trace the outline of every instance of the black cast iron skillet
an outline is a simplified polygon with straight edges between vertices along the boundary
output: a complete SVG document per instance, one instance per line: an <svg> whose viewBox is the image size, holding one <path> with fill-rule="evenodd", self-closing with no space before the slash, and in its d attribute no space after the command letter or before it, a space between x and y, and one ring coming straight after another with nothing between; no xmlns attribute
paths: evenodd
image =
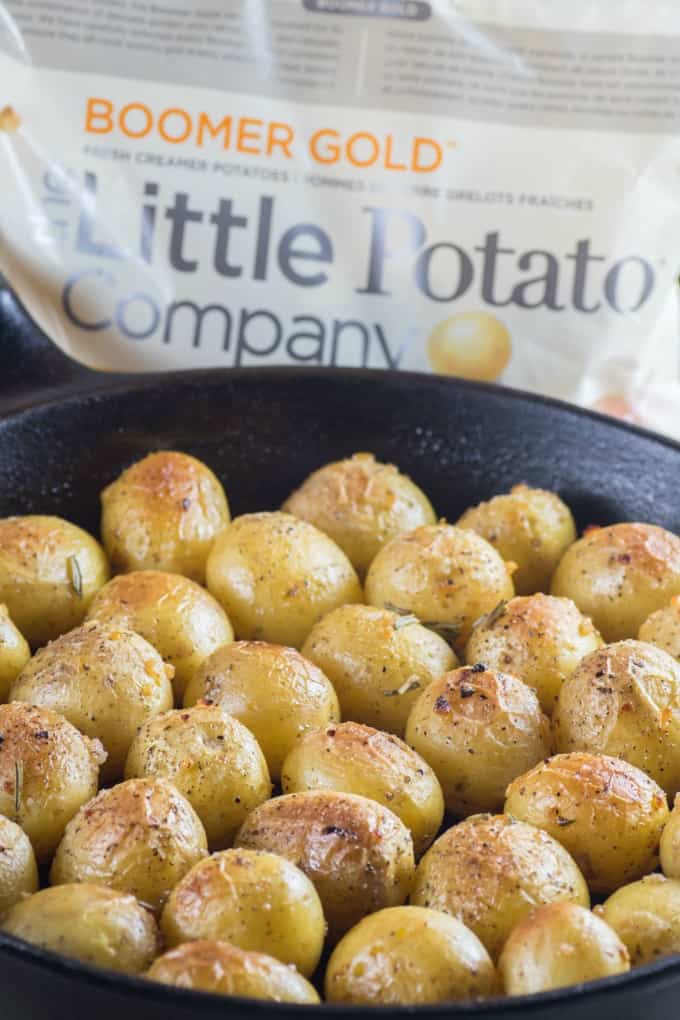
<svg viewBox="0 0 680 1020"><path fill-rule="evenodd" d="M680 532L680 445L559 403L494 387L414 374L341 370L245 369L134 377L110 377L90 374L56 353L5 297L0 329L0 402L7 414L0 422L0 515L33 512L56 513L97 532L100 489L131 462L152 449L178 448L204 459L223 479L234 513L277 508L295 485L322 462L365 449L396 463L427 491L439 513L454 520L465 507L521 481L557 490L574 510L579 526L628 519L650 521ZM242 1020L248 1016L268 1020L323 1016L317 1008L267 1004L176 990L81 965L0 934L0 1017L5 1020ZM367 1008L324 1007L326 1014L346 1019L419 1014L431 1020L469 1016L475 1020L511 1020L515 1018L574 1020L670 1020L680 1013L680 960L675 958L587 986L531 997L469 1005L448 1005L375 1011Z"/></svg>

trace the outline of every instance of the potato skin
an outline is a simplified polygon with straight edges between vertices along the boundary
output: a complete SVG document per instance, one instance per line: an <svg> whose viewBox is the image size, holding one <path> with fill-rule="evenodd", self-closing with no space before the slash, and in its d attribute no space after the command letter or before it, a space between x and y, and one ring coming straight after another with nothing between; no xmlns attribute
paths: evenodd
<svg viewBox="0 0 680 1020"><path fill-rule="evenodd" d="M307 522L282 512L263 512L243 515L226 528L215 543L207 563L207 587L226 611L239 639L258 639L299 648L316 622L327 612L339 605L364 601L362 589L355 571L346 555L329 537Z"/></svg>
<svg viewBox="0 0 680 1020"><path fill-rule="evenodd" d="M672 809L662 833L660 844L660 861L663 872L666 877L680 880L680 795L676 795Z"/></svg>
<svg viewBox="0 0 680 1020"><path fill-rule="evenodd" d="M194 866L173 890L163 911L161 925L167 946L173 946L198 939L215 939L232 943L244 950L264 952L286 964L292 964L306 977L315 970L323 948L325 925L321 903L314 887L305 874L288 860L271 853L241 849L230 849L216 854Z"/></svg>
<svg viewBox="0 0 680 1020"><path fill-rule="evenodd" d="M376 556L368 572L365 585L366 601L371 605L388 608L394 606L414 614L422 621L448 624L456 628L454 646L463 649L476 620L493 609L500 601L509 599L515 595L510 570L496 550L485 540L471 531L441 522L435 525L425 525L391 540Z"/></svg>
<svg viewBox="0 0 680 1020"><path fill-rule="evenodd" d="M615 931L626 946L630 955L632 966L638 966L660 958L680 953L680 881L669 879L655 873L619 889L611 895L601 907L596 907L595 912Z"/></svg>
<svg viewBox="0 0 680 1020"><path fill-rule="evenodd" d="M455 670L432 682L421 694L410 713L406 729L406 740L431 766L442 786L447 809L458 816L502 810L507 784L551 753L550 722L542 712L535 692L513 676L487 669L481 664Z"/></svg>
<svg viewBox="0 0 680 1020"><path fill-rule="evenodd" d="M110 783L121 777L129 748L139 728L149 718L173 707L172 667L165 664L152 646L133 631L91 622L64 635L36 653L12 685L10 695L12 700L31 703L59 712L83 733L102 742L108 757L102 768L103 782Z"/></svg>
<svg viewBox="0 0 680 1020"><path fill-rule="evenodd" d="M2 930L40 947L98 966L129 974L140 974L148 968L159 950L159 937L157 925L151 912L138 903L134 897L99 885L84 883L58 886L44 889L13 907L3 921Z"/></svg>
<svg viewBox="0 0 680 1020"><path fill-rule="evenodd" d="M639 640L652 644L673 656L676 660L680 660L680 596L674 596L666 606L652 613L642 624L637 635Z"/></svg>
<svg viewBox="0 0 680 1020"><path fill-rule="evenodd" d="M7 701L11 684L15 680L30 658L31 654L29 646L25 639L11 619L7 608L4 604L0 604L0 702Z"/></svg>
<svg viewBox="0 0 680 1020"><path fill-rule="evenodd" d="M20 827L9 819L0 815L0 917L28 894L35 893L39 884L37 866L34 852L28 836Z"/></svg>
<svg viewBox="0 0 680 1020"><path fill-rule="evenodd" d="M621 758L643 770L671 796L680 790L680 665L671 656L652 645L632 640L627 640L605 646L585 657L572 675L563 685L554 718L557 751L561 752L584 751Z"/></svg>
<svg viewBox="0 0 680 1020"><path fill-rule="evenodd" d="M581 869L592 892L607 894L653 870L657 863L660 836L669 814L666 798L660 787L642 771L619 759L575 752L556 755L514 780L508 788L505 809L506 813L547 831L569 851Z"/></svg>
<svg viewBox="0 0 680 1020"><path fill-rule="evenodd" d="M458 665L455 654L443 638L413 620L405 624L405 618L394 612L372 606L348 605L333 610L314 626L303 646L302 653L324 671L334 685L344 717L403 737L409 712L422 689L436 677Z"/></svg>
<svg viewBox="0 0 680 1020"><path fill-rule="evenodd" d="M104 759L104 753L100 743L84 736L61 715L46 709L18 703L0 705L0 814L12 819L21 827L30 839L39 863L48 861L61 839L68 822L97 792L100 765Z"/></svg>
<svg viewBox="0 0 680 1020"><path fill-rule="evenodd" d="M425 524L434 524L436 518L430 502L420 488L393 465L379 462L371 453L356 453L352 457L325 465L311 474L283 505L282 510L309 522L331 537L349 558L360 577L364 577L377 552L393 537Z"/></svg>
<svg viewBox="0 0 680 1020"><path fill-rule="evenodd" d="M513 561L518 565L513 580L516 592L521 595L547 591L555 569L565 551L577 538L574 520L569 507L553 492L518 484L507 494L498 495L467 510L456 523L458 527L471 529L492 544L506 561Z"/></svg>
<svg viewBox="0 0 680 1020"><path fill-rule="evenodd" d="M284 758L301 735L340 719L338 699L331 683L321 670L293 648L257 641L240 641L222 647L205 660L186 689L184 703L188 707L201 700L220 706L249 729L256 738L265 756L272 778L278 781Z"/></svg>
<svg viewBox="0 0 680 1020"><path fill-rule="evenodd" d="M92 800L81 808L68 825L54 858L50 873L50 884L57 885L84 882L105 885L112 889L130 893L154 910L160 910L170 892L193 865L206 856L207 840L199 818L187 800L167 781L146 778L129 780L112 788L103 790Z"/></svg>
<svg viewBox="0 0 680 1020"><path fill-rule="evenodd" d="M27 515L0 519L0 602L6 605L14 623L31 647L36 649L82 623L93 597L110 577L109 565L103 549L93 537L75 525L54 516Z"/></svg>
<svg viewBox="0 0 680 1020"><path fill-rule="evenodd" d="M637 636L640 626L651 613L667 604L671 597L680 593L680 538L660 527L642 523L620 523L609 527L589 529L586 534L566 551L553 576L551 594L572 598L581 611L590 617L606 642L613 642Z"/></svg>
<svg viewBox="0 0 680 1020"><path fill-rule="evenodd" d="M201 586L185 577L160 571L136 571L113 578L96 594L86 619L135 631L148 641L174 669L173 686L176 703L181 704L185 689L204 659L217 649L233 640L233 630L227 616L217 601Z"/></svg>
<svg viewBox="0 0 680 1020"><path fill-rule="evenodd" d="M458 920L441 912L413 906L403 906L384 909L363 919L347 933L333 951L326 970L325 985L326 998L328 1002L391 1005L410 1005L461 1000L474 1000L493 995L497 988L495 968L486 950L477 937Z"/></svg>
<svg viewBox="0 0 680 1020"><path fill-rule="evenodd" d="M575 862L563 847L544 831L505 815L477 815L469 818L446 831L425 854L418 867L410 903L443 911L459 919L475 933L495 961L513 927L538 906L552 902L571 902L588 907L590 902L586 883Z"/></svg>
<svg viewBox="0 0 680 1020"><path fill-rule="evenodd" d="M568 903L554 903L542 907L519 923L510 935L499 960L499 967L506 994L513 996L531 994L581 983L628 971L630 963L627 949L617 935L601 918L577 905Z"/></svg>
<svg viewBox="0 0 680 1020"><path fill-rule="evenodd" d="M198 940L175 947L156 959L146 974L149 979L180 988L197 990L230 996L246 997L271 1001L305 1004L319 1004L319 997L313 986L293 968L266 954L245 951L229 943L210 940Z"/></svg>
<svg viewBox="0 0 680 1020"><path fill-rule="evenodd" d="M537 692L543 711L550 715L563 684L586 655L602 645L602 640L589 618L582 615L571 599L537 593L529 596L518 596L510 600L501 612L483 618L473 630L465 650L465 659L470 665L481 661L490 669L504 671L517 677Z"/></svg>
<svg viewBox="0 0 680 1020"><path fill-rule="evenodd" d="M258 744L251 732L219 706L198 704L192 708L175 710L149 720L142 726L128 753L125 770L126 779L157 776L170 782L189 801L203 823L210 848L221 848L230 844L237 830L249 812L271 796L271 784L266 762Z"/></svg>
<svg viewBox="0 0 680 1020"><path fill-rule="evenodd" d="M290 860L309 876L319 894L328 926L328 938L333 943L362 917L383 907L403 904L410 890L415 870L412 839L404 824L388 809L362 796L328 791L310 791L277 797L258 807L246 820L236 838L236 846L268 850Z"/></svg>
<svg viewBox="0 0 680 1020"><path fill-rule="evenodd" d="M294 793L310 790L334 790L362 795L378 802L393 811L411 832L416 856L422 854L434 839L441 825L444 812L444 801L441 788L435 774L425 760L397 737L354 722L327 725L302 737L285 758L281 780L283 793Z"/></svg>

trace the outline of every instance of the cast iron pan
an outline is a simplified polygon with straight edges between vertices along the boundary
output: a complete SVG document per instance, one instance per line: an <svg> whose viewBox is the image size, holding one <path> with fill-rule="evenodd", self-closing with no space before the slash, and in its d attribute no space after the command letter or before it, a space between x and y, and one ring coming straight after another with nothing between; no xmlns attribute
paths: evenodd
<svg viewBox="0 0 680 1020"><path fill-rule="evenodd" d="M295 485L322 462L365 449L396 463L423 487L440 514L454 520L465 507L521 481L557 490L574 510L579 526L637 518L680 532L680 445L566 405L494 387L416 374L322 369L221 370L125 378L92 375L60 356L27 322L11 298L5 297L0 332L0 396L6 415L0 422L0 515L33 512L56 513L97 532L99 517L98 493L122 468L152 449L177 448L204 459L224 482L234 513L277 508ZM0 1016L5 1020L224 1020L322 1017L318 1008L276 1005L175 990L80 965L0 934ZM326 1015L361 1018L420 1014L432 1020L468 1015L478 1020L513 1018L576 1020L664 1020L676 1017L680 1006L680 961L677 957L587 986L534 997L458 1006L448 1005L375 1011L367 1008L324 1007Z"/></svg>

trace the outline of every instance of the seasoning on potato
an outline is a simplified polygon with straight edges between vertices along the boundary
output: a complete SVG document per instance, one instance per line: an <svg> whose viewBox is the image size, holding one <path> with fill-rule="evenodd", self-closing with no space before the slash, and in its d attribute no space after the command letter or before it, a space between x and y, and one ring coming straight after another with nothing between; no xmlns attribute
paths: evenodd
<svg viewBox="0 0 680 1020"><path fill-rule="evenodd" d="M22 828L8 818L0 815L0 917L6 913L10 908L38 889L39 879L35 855L30 840Z"/></svg>
<svg viewBox="0 0 680 1020"><path fill-rule="evenodd" d="M150 569L182 574L202 584L205 579L206 560L216 537L230 521L229 507L223 487L212 471L199 460L182 452L163 451L150 454L128 468L101 493L102 514L101 529L103 542L116 574Z"/></svg>
<svg viewBox="0 0 680 1020"><path fill-rule="evenodd" d="M422 525L435 523L435 514L425 494L392 464L380 463L371 453L356 453L351 458L327 464L311 474L283 505L283 510L314 525L332 538L347 555L360 577L364 577L377 552L393 537Z"/></svg>
<svg viewBox="0 0 680 1020"><path fill-rule="evenodd" d="M259 639L299 648L316 622L335 606L363 601L363 593L356 573L345 553L329 537L307 522L282 512L264 512L244 515L235 519L216 541L207 563L207 586L226 611L239 639Z"/></svg>
<svg viewBox="0 0 680 1020"><path fill-rule="evenodd" d="M553 576L551 594L572 598L581 611L590 617L606 642L611 642L637 637L641 625L652 612L665 606L673 596L680 594L680 538L665 529L646 523L620 523L607 527L590 529L566 551Z"/></svg>
<svg viewBox="0 0 680 1020"><path fill-rule="evenodd" d="M319 668L293 648L257 641L239 641L221 647L204 661L185 691L184 705L189 707L201 700L219 706L245 725L256 738L265 756L272 779L279 781L283 760L301 735L340 719L338 699L331 683Z"/></svg>
<svg viewBox="0 0 680 1020"><path fill-rule="evenodd" d="M326 997L329 1002L376 1005L410 1005L479 999L494 994L497 988L497 978L494 966L483 944L462 922L439 911L413 906L400 906L381 910L363 919L347 933L333 951L327 966L325 982Z"/></svg>
<svg viewBox="0 0 680 1020"><path fill-rule="evenodd" d="M177 946L156 959L147 972L146 978L168 985L218 994L279 1002L306 1004L319 1004L319 997L313 986L293 968L266 954L246 951L226 942L213 940L198 940Z"/></svg>
<svg viewBox="0 0 680 1020"><path fill-rule="evenodd" d="M13 622L32 648L36 649L82 623L93 597L110 577L109 567L104 551L94 538L78 527L57 517L32 515L11 517L0 520L0 602L6 605Z"/></svg>
<svg viewBox="0 0 680 1020"><path fill-rule="evenodd" d="M529 596L517 596L480 620L474 628L465 651L466 660L470 665L482 661L490 670L498 670L512 674L536 691L544 712L551 714L562 686L584 657L602 645L602 640L589 618L582 615L571 599L537 593Z"/></svg>
<svg viewBox="0 0 680 1020"><path fill-rule="evenodd" d="M272 853L245 849L231 849L215 854L194 866L174 888L163 911L160 925L167 944L171 947L199 939L214 939L232 943L244 950L266 953L286 964L292 964L305 976L312 974L320 958L325 934L325 923L321 903L312 883L304 873L285 858Z"/></svg>
<svg viewBox="0 0 680 1020"><path fill-rule="evenodd" d="M542 712L535 692L513 676L487 669L483 663L455 670L434 681L422 692L409 715L405 739L431 766L442 786L447 809L458 816L502 810L506 789L510 781L550 754L551 748L550 722Z"/></svg>
<svg viewBox="0 0 680 1020"><path fill-rule="evenodd" d="M176 703L181 704L185 689L204 659L217 649L233 640L233 629L223 609L209 593L194 581L176 574L149 570L120 575L108 582L96 595L90 607L87 618L107 625L135 631L148 641L174 669L173 686Z"/></svg>
<svg viewBox="0 0 680 1020"><path fill-rule="evenodd" d="M331 791L308 791L274 798L254 810L246 820L236 838L236 846L270 851L288 859L304 871L315 885L321 901L328 926L329 941L333 943L364 916L383 907L401 905L410 891L415 870L412 838L407 828L392 811L363 796Z"/></svg>
<svg viewBox="0 0 680 1020"><path fill-rule="evenodd" d="M377 555L368 572L365 588L367 603L386 608L394 607L413 614L424 624L433 623L447 628L447 634L456 649L463 649L476 620L495 608L500 601L510 599L514 594L511 570L493 547L476 533L443 523L423 526L390 541Z"/></svg>
<svg viewBox="0 0 680 1020"><path fill-rule="evenodd" d="M669 814L666 797L662 789L641 770L622 760L606 756L575 752L556 755L514 780L508 788L505 807L506 813L548 832L568 850L581 869L592 892L605 894L654 870L658 860L659 841Z"/></svg>
<svg viewBox="0 0 680 1020"><path fill-rule="evenodd" d="M586 656L562 687L554 718L557 750L562 752L581 751L604 754L623 759L641 769L654 780L671 796L680 790L680 665L670 655L654 646L635 640L627 640L605 646Z"/></svg>
<svg viewBox="0 0 680 1020"><path fill-rule="evenodd" d="M615 931L626 946L630 955L632 966L638 966L668 956L680 954L680 881L666 878L662 875L654 874L620 888L610 896L602 906L595 908L595 912Z"/></svg>
<svg viewBox="0 0 680 1020"><path fill-rule="evenodd" d="M642 624L637 635L639 640L652 644L673 656L676 660L680 660L680 595L673 597L667 605L651 614Z"/></svg>

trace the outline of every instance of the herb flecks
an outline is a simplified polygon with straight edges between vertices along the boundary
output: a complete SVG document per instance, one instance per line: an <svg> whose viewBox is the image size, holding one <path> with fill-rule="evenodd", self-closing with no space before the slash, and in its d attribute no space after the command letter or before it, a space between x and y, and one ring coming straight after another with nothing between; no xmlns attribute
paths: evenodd
<svg viewBox="0 0 680 1020"><path fill-rule="evenodd" d="M67 560L67 572L72 589L79 599L83 597L83 583L82 574L78 560L75 555L70 555Z"/></svg>
<svg viewBox="0 0 680 1020"><path fill-rule="evenodd" d="M383 691L383 696L390 697L400 696L411 692L418 689L422 686L420 681L412 676L404 682L400 687L393 689Z"/></svg>
<svg viewBox="0 0 680 1020"><path fill-rule="evenodd" d="M383 604L385 609L398 615L405 622L395 621L395 629L408 624L419 623L424 627L436 633L446 641L451 644L459 637L463 622L460 618L453 621L443 621L421 620L409 610L388 601Z"/></svg>
<svg viewBox="0 0 680 1020"><path fill-rule="evenodd" d="M508 602L507 600L501 600L494 608L491 612L478 618L473 624L473 630L479 626L491 627L505 615Z"/></svg>
<svg viewBox="0 0 680 1020"><path fill-rule="evenodd" d="M577 820L573 818L565 818L561 816L558 816L557 821L557 825L560 827L566 827L572 825Z"/></svg>
<svg viewBox="0 0 680 1020"><path fill-rule="evenodd" d="M20 813L23 789L24 767L23 761L15 761L15 812L17 816Z"/></svg>

